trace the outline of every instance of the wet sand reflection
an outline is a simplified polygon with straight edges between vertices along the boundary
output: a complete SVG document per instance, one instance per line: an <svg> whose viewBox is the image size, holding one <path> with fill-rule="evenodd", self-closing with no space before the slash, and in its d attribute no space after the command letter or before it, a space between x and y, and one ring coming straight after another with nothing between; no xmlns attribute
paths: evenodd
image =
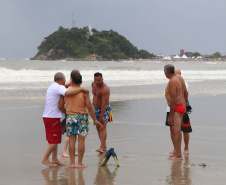
<svg viewBox="0 0 226 185"><path fill-rule="evenodd" d="M58 177L58 173L60 169L63 166L57 166L53 167L49 167L41 171L41 173L46 183L46 185L55 185L59 184Z"/></svg>
<svg viewBox="0 0 226 185"><path fill-rule="evenodd" d="M69 159L63 158L62 157L62 161L65 165L66 166L61 166L49 167L41 171L41 173L46 183L46 185L56 185L60 184L75 185L85 185L85 180L83 176L83 171L88 168L69 168L68 165ZM98 155L99 161L96 176L94 180L93 184L100 185L113 185L116 177L119 166L116 165L116 166L111 173L107 165L105 166L100 166L101 163L105 155L105 153ZM109 158L112 159L114 158Z"/></svg>
<svg viewBox="0 0 226 185"><path fill-rule="evenodd" d="M103 166L100 166L101 163L104 158L106 152L102 154L101 154L97 157L99 157L99 164L100 168L99 166L96 176L96 178L94 184L99 185L114 185L114 180L117 174L117 173L119 166L116 166L114 170L113 171L113 172L110 171L107 165ZM110 157L109 161L111 159Z"/></svg>
<svg viewBox="0 0 226 185"><path fill-rule="evenodd" d="M66 165L65 166L61 166L49 167L41 171L42 176L43 176L46 183L46 185L62 185L60 184L74 185L78 184L79 185L85 185L85 181L83 177L83 170L85 170L85 168L70 168L68 167L69 159L67 158L62 158L62 162ZM77 179L76 176L76 171L77 173ZM59 172L59 170L60 171L60 175ZM60 170L61 169L62 169L64 170ZM64 171L63 173L61 172Z"/></svg>
<svg viewBox="0 0 226 185"><path fill-rule="evenodd" d="M167 184L172 185L191 185L192 183L191 175L190 171L190 167L189 156L185 156L184 159L185 160L172 160L171 169L171 175L167 176L166 179Z"/></svg>

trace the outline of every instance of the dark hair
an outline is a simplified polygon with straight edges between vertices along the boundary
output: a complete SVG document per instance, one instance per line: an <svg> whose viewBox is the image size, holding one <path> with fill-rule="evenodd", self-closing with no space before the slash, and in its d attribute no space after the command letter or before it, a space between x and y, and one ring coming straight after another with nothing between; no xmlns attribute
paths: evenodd
<svg viewBox="0 0 226 185"><path fill-rule="evenodd" d="M175 69L173 65L172 64L168 64L164 66L164 70L165 70L170 73L173 74L175 73Z"/></svg>
<svg viewBox="0 0 226 185"><path fill-rule="evenodd" d="M102 78L102 74L98 72L97 71L94 75L94 77L96 77L101 76Z"/></svg>
<svg viewBox="0 0 226 185"><path fill-rule="evenodd" d="M64 74L60 72L57 72L54 76L54 82L59 82L61 79L65 78Z"/></svg>
<svg viewBox="0 0 226 185"><path fill-rule="evenodd" d="M71 76L73 83L77 84L81 84L82 82L82 77L79 71L77 70L72 70L71 75Z"/></svg>

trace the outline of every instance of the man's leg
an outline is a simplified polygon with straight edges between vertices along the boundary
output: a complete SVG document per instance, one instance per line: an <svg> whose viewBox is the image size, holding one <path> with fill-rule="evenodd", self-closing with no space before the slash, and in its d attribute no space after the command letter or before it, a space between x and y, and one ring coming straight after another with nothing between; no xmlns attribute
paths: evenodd
<svg viewBox="0 0 226 185"><path fill-rule="evenodd" d="M49 161L49 157L50 155L56 147L56 144L48 144L46 151L41 161L41 163L46 165L49 166L54 166L54 164Z"/></svg>
<svg viewBox="0 0 226 185"><path fill-rule="evenodd" d="M107 123L109 122L105 121L103 125L102 123L103 127L103 128L98 127L97 129L99 137L101 144L99 148L99 149L96 150L97 152L102 153L107 150L106 142L107 136Z"/></svg>
<svg viewBox="0 0 226 185"><path fill-rule="evenodd" d="M82 162L85 150L85 137L80 135L78 135L78 161L77 168L84 168L89 166L83 164Z"/></svg>
<svg viewBox="0 0 226 185"><path fill-rule="evenodd" d="M171 159L182 159L181 150L181 143L182 135L181 131L182 117L183 115L179 113L175 112L174 111L173 119L174 125L170 127L172 127L172 129L173 137L175 153L172 157L169 158Z"/></svg>
<svg viewBox="0 0 226 185"><path fill-rule="evenodd" d="M76 139L76 135L74 134L75 135L71 135L69 138L69 153L71 161L69 168L70 167L75 168L75 147Z"/></svg>
<svg viewBox="0 0 226 185"><path fill-rule="evenodd" d="M56 146L52 153L52 163L54 164L61 165L65 165L63 163L58 160L57 154L58 148L58 144L56 144Z"/></svg>
<svg viewBox="0 0 226 185"><path fill-rule="evenodd" d="M176 152L175 151L174 140L172 127L170 125L170 136L172 141L173 147L173 151L169 153L172 155Z"/></svg>
<svg viewBox="0 0 226 185"><path fill-rule="evenodd" d="M185 146L183 155L184 154L185 155L189 154L189 150L188 146L189 144L190 134L185 132L183 132L184 142Z"/></svg>
<svg viewBox="0 0 226 185"><path fill-rule="evenodd" d="M69 137L66 136L65 139L62 152L61 155L62 157L66 157L66 158L71 156L67 153L67 149L69 144ZM78 156L78 153L75 152L75 156ZM75 146L75 150L76 152L76 148Z"/></svg>
<svg viewBox="0 0 226 185"><path fill-rule="evenodd" d="M98 126L96 126L96 127L98 134L99 139L101 142L101 128ZM97 151L95 152L103 153L103 150L100 150L100 148L95 150Z"/></svg>
<svg viewBox="0 0 226 185"><path fill-rule="evenodd" d="M69 137L66 136L64 142L63 149L61 155L61 156L66 157L70 157L70 156L67 152L67 148L69 144Z"/></svg>

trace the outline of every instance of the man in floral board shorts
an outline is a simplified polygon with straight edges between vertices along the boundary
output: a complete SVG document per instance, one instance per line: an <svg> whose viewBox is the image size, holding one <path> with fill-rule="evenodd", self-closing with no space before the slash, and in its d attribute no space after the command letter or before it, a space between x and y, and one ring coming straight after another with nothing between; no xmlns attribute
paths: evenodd
<svg viewBox="0 0 226 185"><path fill-rule="evenodd" d="M97 120L95 116L94 110L91 103L89 94L81 92L73 96L67 97L61 97L60 104L59 102L59 107L62 112L65 112L64 104L66 104L66 111L67 117L66 124L66 131L67 135L69 138L69 151L71 162L69 167L75 168L75 150L76 136L78 136L78 161L77 168L84 168L88 166L82 163L84 162L82 162L85 150L85 136L87 136L89 129L88 113L89 113L93 120L94 125L97 125L102 126ZM78 70L74 70L71 72L72 86L67 89L76 89L80 88L80 87L82 83L82 77L79 71Z"/></svg>

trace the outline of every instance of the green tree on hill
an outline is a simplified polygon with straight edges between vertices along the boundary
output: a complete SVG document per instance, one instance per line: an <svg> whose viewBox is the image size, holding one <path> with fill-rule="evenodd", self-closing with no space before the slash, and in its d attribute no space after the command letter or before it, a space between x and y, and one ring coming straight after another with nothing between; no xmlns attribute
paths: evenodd
<svg viewBox="0 0 226 185"><path fill-rule="evenodd" d="M58 27L60 28L55 32L46 37L45 38L38 48L38 52L36 56L39 55L47 56L48 59L76 58L80 59L84 59L89 56L95 53L97 55L103 58L108 59L127 59L131 58L135 59L142 58L149 58L154 55L144 50L139 50L124 37L120 35L116 32L112 30L108 31L102 31L100 32L93 28L92 30L94 34L91 37L88 33L89 31L88 27L80 28L76 28L66 29L62 27Z"/></svg>
<svg viewBox="0 0 226 185"><path fill-rule="evenodd" d="M145 50L140 50L139 53L139 58L147 59L148 58L153 58L156 56L153 54L151 54Z"/></svg>

